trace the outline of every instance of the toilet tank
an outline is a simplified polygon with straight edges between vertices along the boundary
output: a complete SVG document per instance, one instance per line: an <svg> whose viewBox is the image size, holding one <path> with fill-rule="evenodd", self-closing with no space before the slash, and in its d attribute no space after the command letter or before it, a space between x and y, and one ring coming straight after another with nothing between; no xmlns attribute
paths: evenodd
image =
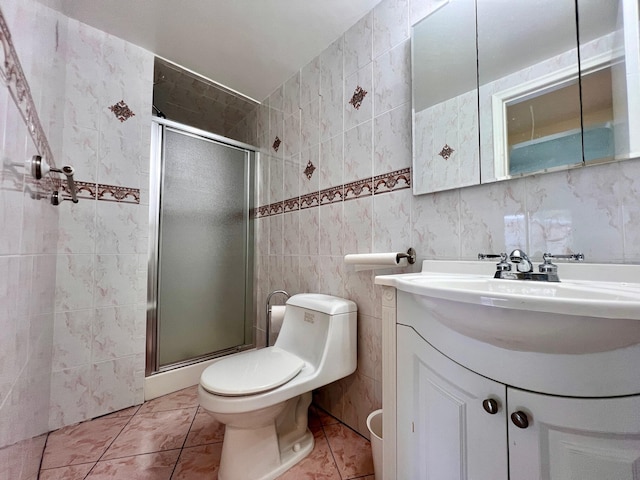
<svg viewBox="0 0 640 480"><path fill-rule="evenodd" d="M321 294L299 294L293 296L287 301L284 320L275 345L298 356L320 371L320 375L330 381L336 380L352 373L357 365L357 307L355 303L347 299Z"/></svg>

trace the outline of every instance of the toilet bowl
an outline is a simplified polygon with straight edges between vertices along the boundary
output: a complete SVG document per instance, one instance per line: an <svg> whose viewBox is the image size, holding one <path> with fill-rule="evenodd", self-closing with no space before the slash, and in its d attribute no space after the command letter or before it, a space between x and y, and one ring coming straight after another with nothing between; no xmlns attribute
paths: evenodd
<svg viewBox="0 0 640 480"><path fill-rule="evenodd" d="M228 356L213 363L202 374L199 387L199 401L202 408L226 426L218 475L219 480L267 480L274 479L300 461L312 451L314 444L313 436L307 427L308 408L311 402L311 391L353 373L357 367L356 328L357 309L354 302L333 296L317 294L298 294L288 300L280 333L274 346Z"/></svg>

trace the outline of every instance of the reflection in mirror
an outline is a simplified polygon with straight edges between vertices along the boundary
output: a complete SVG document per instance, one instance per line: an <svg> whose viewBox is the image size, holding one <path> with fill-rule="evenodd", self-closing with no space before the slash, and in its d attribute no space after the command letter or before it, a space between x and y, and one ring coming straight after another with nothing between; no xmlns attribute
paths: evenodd
<svg viewBox="0 0 640 480"><path fill-rule="evenodd" d="M539 0L535 2L521 1L506 2L496 1L479 1L477 5L479 98L481 165L481 181L486 183L526 173L582 164L582 147L580 95L575 0Z"/></svg>
<svg viewBox="0 0 640 480"><path fill-rule="evenodd" d="M640 132L640 86L639 61L640 43L638 5L638 0L578 0L580 56L581 60L584 133L584 147L585 161L590 164L636 157L640 156L640 137L629 132ZM602 146L604 134L611 143L607 152ZM591 83L591 77L600 79Z"/></svg>
<svg viewBox="0 0 640 480"><path fill-rule="evenodd" d="M413 187L414 195L476 184L480 182L479 167L479 135L478 131L475 5L475 0L451 0L435 10L412 28L413 102L414 141L413 156Z"/></svg>

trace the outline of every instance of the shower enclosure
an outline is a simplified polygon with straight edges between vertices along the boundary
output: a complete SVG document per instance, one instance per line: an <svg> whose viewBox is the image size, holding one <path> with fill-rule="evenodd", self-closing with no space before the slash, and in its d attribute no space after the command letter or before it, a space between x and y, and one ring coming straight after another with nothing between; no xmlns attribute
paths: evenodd
<svg viewBox="0 0 640 480"><path fill-rule="evenodd" d="M254 318L252 287L253 236L249 213L253 198L253 175L256 154L250 146L164 119L153 118L152 130L150 202L150 248L148 285L147 376L252 347Z"/></svg>

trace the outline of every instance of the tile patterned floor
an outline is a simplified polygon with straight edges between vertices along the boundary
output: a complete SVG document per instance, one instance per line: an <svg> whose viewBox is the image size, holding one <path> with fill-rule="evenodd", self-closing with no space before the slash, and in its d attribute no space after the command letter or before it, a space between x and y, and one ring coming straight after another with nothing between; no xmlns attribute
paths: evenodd
<svg viewBox="0 0 640 480"><path fill-rule="evenodd" d="M94 420L63 428L51 433L48 437L40 473L40 480L98 480L113 479L158 480L187 480L216 479L224 433L224 427L199 408L196 386L147 402L141 406L129 408ZM343 480L350 479L375 480L369 442L334 418L312 406L309 415L309 427L314 434L315 446L311 455L278 478L282 480Z"/></svg>

